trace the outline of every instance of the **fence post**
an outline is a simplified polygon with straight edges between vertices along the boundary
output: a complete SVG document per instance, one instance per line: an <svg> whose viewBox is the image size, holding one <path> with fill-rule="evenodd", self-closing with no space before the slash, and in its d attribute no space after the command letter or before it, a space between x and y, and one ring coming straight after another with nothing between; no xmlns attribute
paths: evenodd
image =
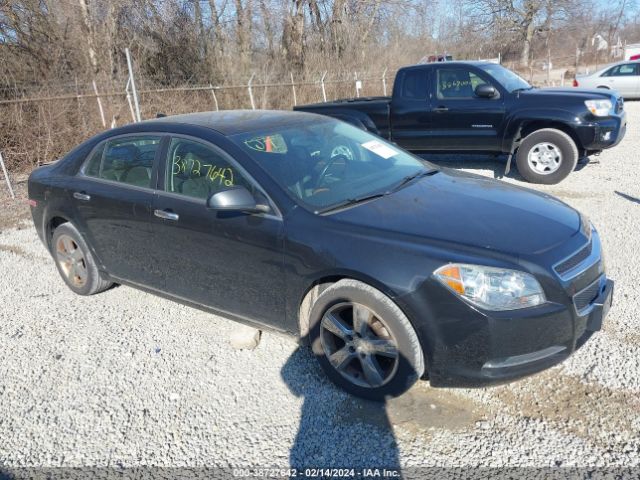
<svg viewBox="0 0 640 480"><path fill-rule="evenodd" d="M354 72L355 86L356 94L356 98L359 98L360 96L360 91L362 87L362 82L358 80L357 73L358 72Z"/></svg>
<svg viewBox="0 0 640 480"><path fill-rule="evenodd" d="M387 91L386 76L387 68L385 68L382 75L383 93L384 96L387 96Z"/></svg>
<svg viewBox="0 0 640 480"><path fill-rule="evenodd" d="M251 76L247 86L251 104L252 109L255 110L255 105L254 98L252 90L252 83L255 76L255 73L253 73L252 76Z"/></svg>
<svg viewBox="0 0 640 480"><path fill-rule="evenodd" d="M10 180L1 152L0 153L0 165L1 167L6 180L7 186L9 190L12 199L15 199L15 194L11 185Z"/></svg>
<svg viewBox="0 0 640 480"><path fill-rule="evenodd" d="M322 75L320 82L321 82L321 86L323 98L323 101L326 102L327 100L325 87L324 80L327 74L326 70Z"/></svg>
<svg viewBox="0 0 640 480"><path fill-rule="evenodd" d="M131 78L129 78L125 88L126 93L126 97L129 107L133 122L136 122L136 118L131 99L130 90L129 92L129 87L131 80Z"/></svg>
<svg viewBox="0 0 640 480"><path fill-rule="evenodd" d="M131 58L129 49L125 47L125 51L127 62L127 67L128 65L130 83L134 102L135 106L137 122L141 122L141 118L138 98L133 71Z"/></svg>
<svg viewBox="0 0 640 480"><path fill-rule="evenodd" d="M219 111L219 107L217 99L215 92L215 90L211 83L209 85L210 89L215 105L216 111Z"/></svg>
<svg viewBox="0 0 640 480"><path fill-rule="evenodd" d="M106 122L103 108L102 103L100 97L98 93L97 86L95 80L92 81L94 92L95 92L98 105L101 119L104 128L106 128Z"/></svg>
<svg viewBox="0 0 640 480"><path fill-rule="evenodd" d="M295 86L294 81L293 73L291 71L290 74L292 87L293 97L294 106L298 105L297 104L297 99Z"/></svg>

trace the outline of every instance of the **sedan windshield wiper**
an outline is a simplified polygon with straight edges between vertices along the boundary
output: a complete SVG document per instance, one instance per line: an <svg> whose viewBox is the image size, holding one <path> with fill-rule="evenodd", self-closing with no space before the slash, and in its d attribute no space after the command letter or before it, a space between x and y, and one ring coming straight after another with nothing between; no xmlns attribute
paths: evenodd
<svg viewBox="0 0 640 480"><path fill-rule="evenodd" d="M435 174L439 170L435 169L429 170L421 170L410 175L406 176L392 189L391 189L389 193L395 192L399 190L403 187L411 182L415 179Z"/></svg>
<svg viewBox="0 0 640 480"><path fill-rule="evenodd" d="M354 198L347 199L339 203L320 210L315 211L316 214L322 214L327 213L345 208L354 205L378 198L382 197L386 195L391 192L382 192Z"/></svg>
<svg viewBox="0 0 640 480"><path fill-rule="evenodd" d="M350 198L339 203L320 210L315 211L316 214L322 214L327 213L345 208L354 205L368 201L388 195L397 191L415 179L420 177L433 175L439 171L436 169L429 170L422 170L405 177L392 189L382 192L367 195L360 197Z"/></svg>

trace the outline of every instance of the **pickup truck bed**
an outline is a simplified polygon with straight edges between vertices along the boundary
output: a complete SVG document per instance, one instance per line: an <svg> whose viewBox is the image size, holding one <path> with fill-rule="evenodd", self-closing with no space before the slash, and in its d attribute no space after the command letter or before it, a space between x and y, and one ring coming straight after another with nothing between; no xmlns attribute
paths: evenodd
<svg viewBox="0 0 640 480"><path fill-rule="evenodd" d="M333 112L329 116L343 120L375 133L387 139L390 139L389 117L392 97L388 96L379 96L375 97L368 97L345 99L341 99L330 102L307 105L300 107L294 107L294 110L298 110L323 114L329 111Z"/></svg>

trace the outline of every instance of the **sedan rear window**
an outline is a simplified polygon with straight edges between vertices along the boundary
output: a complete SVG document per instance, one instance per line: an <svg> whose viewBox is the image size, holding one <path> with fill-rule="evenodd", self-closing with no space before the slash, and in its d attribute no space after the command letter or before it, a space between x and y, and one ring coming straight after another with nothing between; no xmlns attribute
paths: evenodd
<svg viewBox="0 0 640 480"><path fill-rule="evenodd" d="M151 187L151 174L156 153L162 137L150 136L128 136L105 141L95 149L84 168L84 174L88 176L146 188Z"/></svg>

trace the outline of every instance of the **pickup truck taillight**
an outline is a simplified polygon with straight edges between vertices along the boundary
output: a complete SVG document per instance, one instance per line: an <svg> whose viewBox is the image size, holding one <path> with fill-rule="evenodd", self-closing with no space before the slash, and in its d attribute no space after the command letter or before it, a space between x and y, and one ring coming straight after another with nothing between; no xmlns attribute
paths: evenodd
<svg viewBox="0 0 640 480"><path fill-rule="evenodd" d="M579 85L578 81L576 81L578 80L574 78L573 83L573 87L578 87Z"/></svg>

